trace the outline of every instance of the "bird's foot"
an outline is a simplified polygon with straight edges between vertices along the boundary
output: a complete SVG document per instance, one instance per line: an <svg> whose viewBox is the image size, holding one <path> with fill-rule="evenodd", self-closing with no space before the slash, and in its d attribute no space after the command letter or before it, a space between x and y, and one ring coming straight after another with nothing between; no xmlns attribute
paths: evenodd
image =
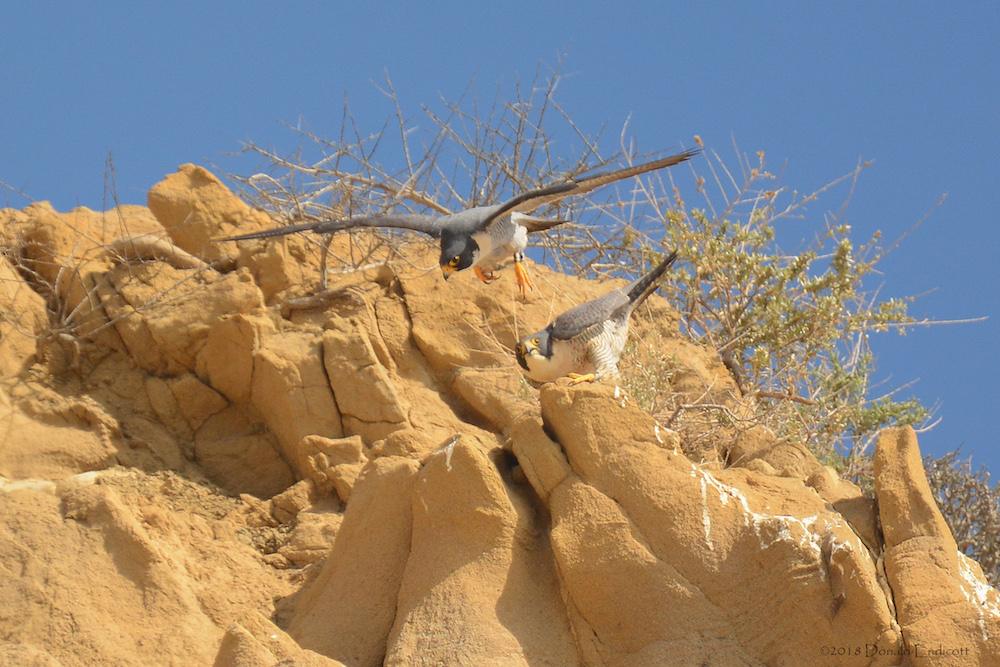
<svg viewBox="0 0 1000 667"><path fill-rule="evenodd" d="M523 263L519 261L515 261L514 266L514 271L518 286L521 290L522 298L526 298L528 289L534 289L534 285L526 268Z"/></svg>
<svg viewBox="0 0 1000 667"><path fill-rule="evenodd" d="M593 373L581 374L573 373L569 373L568 376L571 381L570 385L576 385L585 382L593 382L597 380L597 376Z"/></svg>
<svg viewBox="0 0 1000 667"><path fill-rule="evenodd" d="M483 271L479 266L474 266L473 269L478 278L483 282L487 284L494 282L498 277L494 274L492 270L488 271Z"/></svg>

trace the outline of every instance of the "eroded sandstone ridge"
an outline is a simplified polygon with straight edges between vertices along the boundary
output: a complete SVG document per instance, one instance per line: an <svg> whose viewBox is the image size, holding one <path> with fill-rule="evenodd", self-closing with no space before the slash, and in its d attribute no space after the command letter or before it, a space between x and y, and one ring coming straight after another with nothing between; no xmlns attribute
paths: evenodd
<svg viewBox="0 0 1000 667"><path fill-rule="evenodd" d="M661 425L614 384L531 387L522 379L509 351L521 333L539 328L554 314L605 291L608 286L536 268L536 291L522 304L507 276L489 287L464 276L441 282L432 248L409 241L331 279L335 291L323 300L309 300L317 269L308 239L216 247L209 239L272 222L246 206L203 168L186 165L149 191L149 206L58 213L45 203L0 212L0 376L0 665L210 665L240 667L291 665L996 665L1000 659L1000 598L974 562L960 554L931 497L912 430L887 430L876 451L874 500L797 446L777 443L764 429L703 431ZM668 391L744 414L752 409L715 353L678 338L676 314L655 296L637 315L634 329L675 365ZM334 255L351 259L355 241L348 234L334 241ZM691 455L694 437L712 444L701 456Z"/></svg>

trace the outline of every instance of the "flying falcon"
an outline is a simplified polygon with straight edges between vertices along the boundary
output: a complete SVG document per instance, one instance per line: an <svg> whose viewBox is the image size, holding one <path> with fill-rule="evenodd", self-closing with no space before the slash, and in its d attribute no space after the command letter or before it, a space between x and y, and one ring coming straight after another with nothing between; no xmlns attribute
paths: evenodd
<svg viewBox="0 0 1000 667"><path fill-rule="evenodd" d="M564 376L570 377L574 384L618 375L617 363L627 340L630 315L657 287L660 279L677 255L675 250L655 268L625 287L616 289L598 298L575 307L565 312L540 331L522 339L516 346L516 358L528 377L538 382L549 382Z"/></svg>
<svg viewBox="0 0 1000 667"><path fill-rule="evenodd" d="M376 227L405 229L424 233L440 240L441 253L439 261L445 280L454 273L471 267L484 283L495 281L494 270L509 256L513 256L515 276L523 297L533 284L523 262L528 234L547 230L568 221L533 217L528 214L543 206L569 196L586 194L604 185L681 163L700 152L696 149L646 163L572 179L523 193L501 204L474 207L457 213L440 216L424 214L389 213L299 224L218 239L217 242L266 238L306 231L322 234L357 228ZM326 289L326 247L323 248L320 289Z"/></svg>

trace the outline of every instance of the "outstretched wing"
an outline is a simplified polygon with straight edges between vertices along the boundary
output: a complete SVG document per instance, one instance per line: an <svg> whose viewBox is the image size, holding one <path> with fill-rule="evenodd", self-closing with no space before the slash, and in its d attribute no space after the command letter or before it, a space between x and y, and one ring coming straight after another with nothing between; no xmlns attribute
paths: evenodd
<svg viewBox="0 0 1000 667"><path fill-rule="evenodd" d="M490 222L494 219L510 211L529 213L544 205L557 201L568 196L586 194L600 187L614 182L678 164L687 160L699 153L699 148L664 158L641 164L570 180L520 194L501 205L486 222Z"/></svg>
<svg viewBox="0 0 1000 667"><path fill-rule="evenodd" d="M230 241L237 241L266 238L285 235L305 231L313 231L320 223L314 222L312 223L304 223L239 235L212 239L212 241L218 243Z"/></svg>
<svg viewBox="0 0 1000 667"><path fill-rule="evenodd" d="M441 237L441 229L444 218L426 214L383 214L379 215L362 216L337 220L330 220L299 224L212 240L216 242L236 241L275 237L299 232L310 231L319 234L326 234L356 228L372 228L376 227L405 229L423 233L436 238Z"/></svg>

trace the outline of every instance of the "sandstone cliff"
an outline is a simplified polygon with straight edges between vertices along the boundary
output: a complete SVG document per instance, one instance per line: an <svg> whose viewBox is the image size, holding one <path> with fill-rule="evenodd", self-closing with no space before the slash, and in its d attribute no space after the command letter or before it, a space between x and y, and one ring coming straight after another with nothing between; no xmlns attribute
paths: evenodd
<svg viewBox="0 0 1000 667"><path fill-rule="evenodd" d="M987 585L978 565L960 554L931 497L912 430L887 430L876 451L874 500L798 447L778 443L764 430L665 428L616 385L530 387L509 354L515 341L566 308L606 291L606 286L534 267L537 289L521 304L509 275L489 287L464 275L441 282L433 248L409 241L331 279L336 291L320 302L307 297L318 275L308 239L216 247L209 239L272 222L248 208L206 170L187 164L149 191L149 206L58 213L45 203L0 212L0 376L0 665L208 665L244 667L287 665L1000 665L1000 593ZM634 329L674 361L671 392L738 412L752 411L716 354L680 339L670 305L654 296L636 317ZM335 256L352 257L354 237L335 239ZM712 443L695 457L694 438Z"/></svg>

